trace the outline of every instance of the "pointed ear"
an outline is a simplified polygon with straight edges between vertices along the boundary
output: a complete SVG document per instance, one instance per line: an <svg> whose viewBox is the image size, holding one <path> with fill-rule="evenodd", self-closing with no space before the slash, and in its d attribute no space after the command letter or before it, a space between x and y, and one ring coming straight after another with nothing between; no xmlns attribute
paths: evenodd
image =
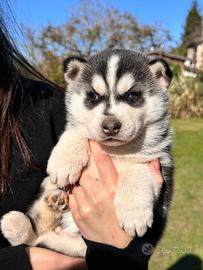
<svg viewBox="0 0 203 270"><path fill-rule="evenodd" d="M173 76L172 72L167 62L160 58L156 59L154 59L149 61L149 67L154 77L155 77L159 84L161 88L166 89L167 89L170 84L171 81Z"/></svg>
<svg viewBox="0 0 203 270"><path fill-rule="evenodd" d="M75 56L74 57L70 57L65 60L64 63L63 68L64 66L64 78L67 83L69 83L77 79L80 73L84 68L86 64L86 60L82 58Z"/></svg>

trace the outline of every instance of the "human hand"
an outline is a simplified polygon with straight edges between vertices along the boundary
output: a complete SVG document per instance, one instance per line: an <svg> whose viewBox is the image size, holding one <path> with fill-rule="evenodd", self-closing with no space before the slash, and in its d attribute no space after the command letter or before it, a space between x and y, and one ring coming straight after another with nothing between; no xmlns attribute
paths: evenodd
<svg viewBox="0 0 203 270"><path fill-rule="evenodd" d="M128 235L119 227L114 202L114 197L116 190L118 176L112 162L110 157L106 154L96 142L90 142L91 150L95 161L99 176L99 181L89 174L88 170L84 171L80 179L80 186L73 187L73 191L69 198L69 205L74 219L80 230L80 231L85 238L94 241L109 244L121 248L127 246L131 240L130 236ZM163 181L160 171L159 160L154 160L149 162L149 166L156 180L162 185Z"/></svg>
<svg viewBox="0 0 203 270"><path fill-rule="evenodd" d="M85 260L81 258L76 258L70 257L54 251L43 248L37 247L27 247L26 250L33 270L83 270L87 269L86 266Z"/></svg>
<svg viewBox="0 0 203 270"><path fill-rule="evenodd" d="M90 146L96 165L98 171L99 179L96 179L89 174L88 170L84 171L80 179L80 186L75 186L69 196L69 206L75 221L79 228L81 233L86 239L111 245L121 248L127 247L132 238L126 234L120 227L118 223L114 202L114 197L116 189L117 181L118 176L110 157L106 154L96 142L90 142Z"/></svg>

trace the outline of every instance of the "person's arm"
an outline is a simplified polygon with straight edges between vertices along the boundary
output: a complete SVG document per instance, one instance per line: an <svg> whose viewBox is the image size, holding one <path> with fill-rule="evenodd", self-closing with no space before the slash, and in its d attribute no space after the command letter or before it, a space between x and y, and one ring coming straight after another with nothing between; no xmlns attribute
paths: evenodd
<svg viewBox="0 0 203 270"><path fill-rule="evenodd" d="M143 270L147 269L148 261L151 255L150 249L152 244L146 243L143 239L136 237L132 240L118 225L118 224L114 202L114 196L116 188L117 176L115 169L110 158L100 149L99 145L91 142L91 148L98 171L99 176L99 180L96 181L92 176L88 174L88 171L84 171L80 179L80 185L73 188L72 194L69 195L69 204L73 217L81 232L87 245L86 262L89 270L111 269L109 268L130 270L134 269ZM163 180L158 167L159 163L158 161L153 161L149 165L153 173L157 180L161 185Z"/></svg>
<svg viewBox="0 0 203 270"><path fill-rule="evenodd" d="M24 245L18 245L20 246L1 248L0 251L0 270L40 270L80 270L84 270L86 266L84 259L78 258L74 258L46 249L38 247L27 247Z"/></svg>
<svg viewBox="0 0 203 270"><path fill-rule="evenodd" d="M27 247L26 250L33 270L82 270L86 269L86 264L83 258L76 258L70 257L54 251L43 248L37 247Z"/></svg>

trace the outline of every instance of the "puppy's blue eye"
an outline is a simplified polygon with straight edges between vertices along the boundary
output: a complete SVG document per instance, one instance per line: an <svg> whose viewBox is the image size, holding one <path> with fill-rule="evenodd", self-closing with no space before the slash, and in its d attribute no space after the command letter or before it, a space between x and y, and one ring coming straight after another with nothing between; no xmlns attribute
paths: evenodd
<svg viewBox="0 0 203 270"><path fill-rule="evenodd" d="M87 98L92 101L96 101L95 102L99 100L100 99L100 95L95 91L92 91L87 93Z"/></svg>
<svg viewBox="0 0 203 270"><path fill-rule="evenodd" d="M131 103L137 101L141 96L141 92L135 91L131 91L133 90L129 91L126 93L126 97L127 101Z"/></svg>

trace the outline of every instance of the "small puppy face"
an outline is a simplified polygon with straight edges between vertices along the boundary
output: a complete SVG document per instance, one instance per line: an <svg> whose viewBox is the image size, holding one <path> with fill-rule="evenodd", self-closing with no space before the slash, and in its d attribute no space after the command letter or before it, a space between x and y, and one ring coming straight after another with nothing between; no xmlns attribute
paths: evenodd
<svg viewBox="0 0 203 270"><path fill-rule="evenodd" d="M161 117L168 109L168 99L167 88L173 75L168 66L164 61L159 59L151 61L142 54L124 50L115 50L111 51L104 51L86 60L75 57L67 59L64 63L64 77L68 84L67 96L68 111L73 121L82 124L87 130L90 138L99 141L104 144L115 146L125 144L133 140L142 135L142 131L152 122Z"/></svg>

